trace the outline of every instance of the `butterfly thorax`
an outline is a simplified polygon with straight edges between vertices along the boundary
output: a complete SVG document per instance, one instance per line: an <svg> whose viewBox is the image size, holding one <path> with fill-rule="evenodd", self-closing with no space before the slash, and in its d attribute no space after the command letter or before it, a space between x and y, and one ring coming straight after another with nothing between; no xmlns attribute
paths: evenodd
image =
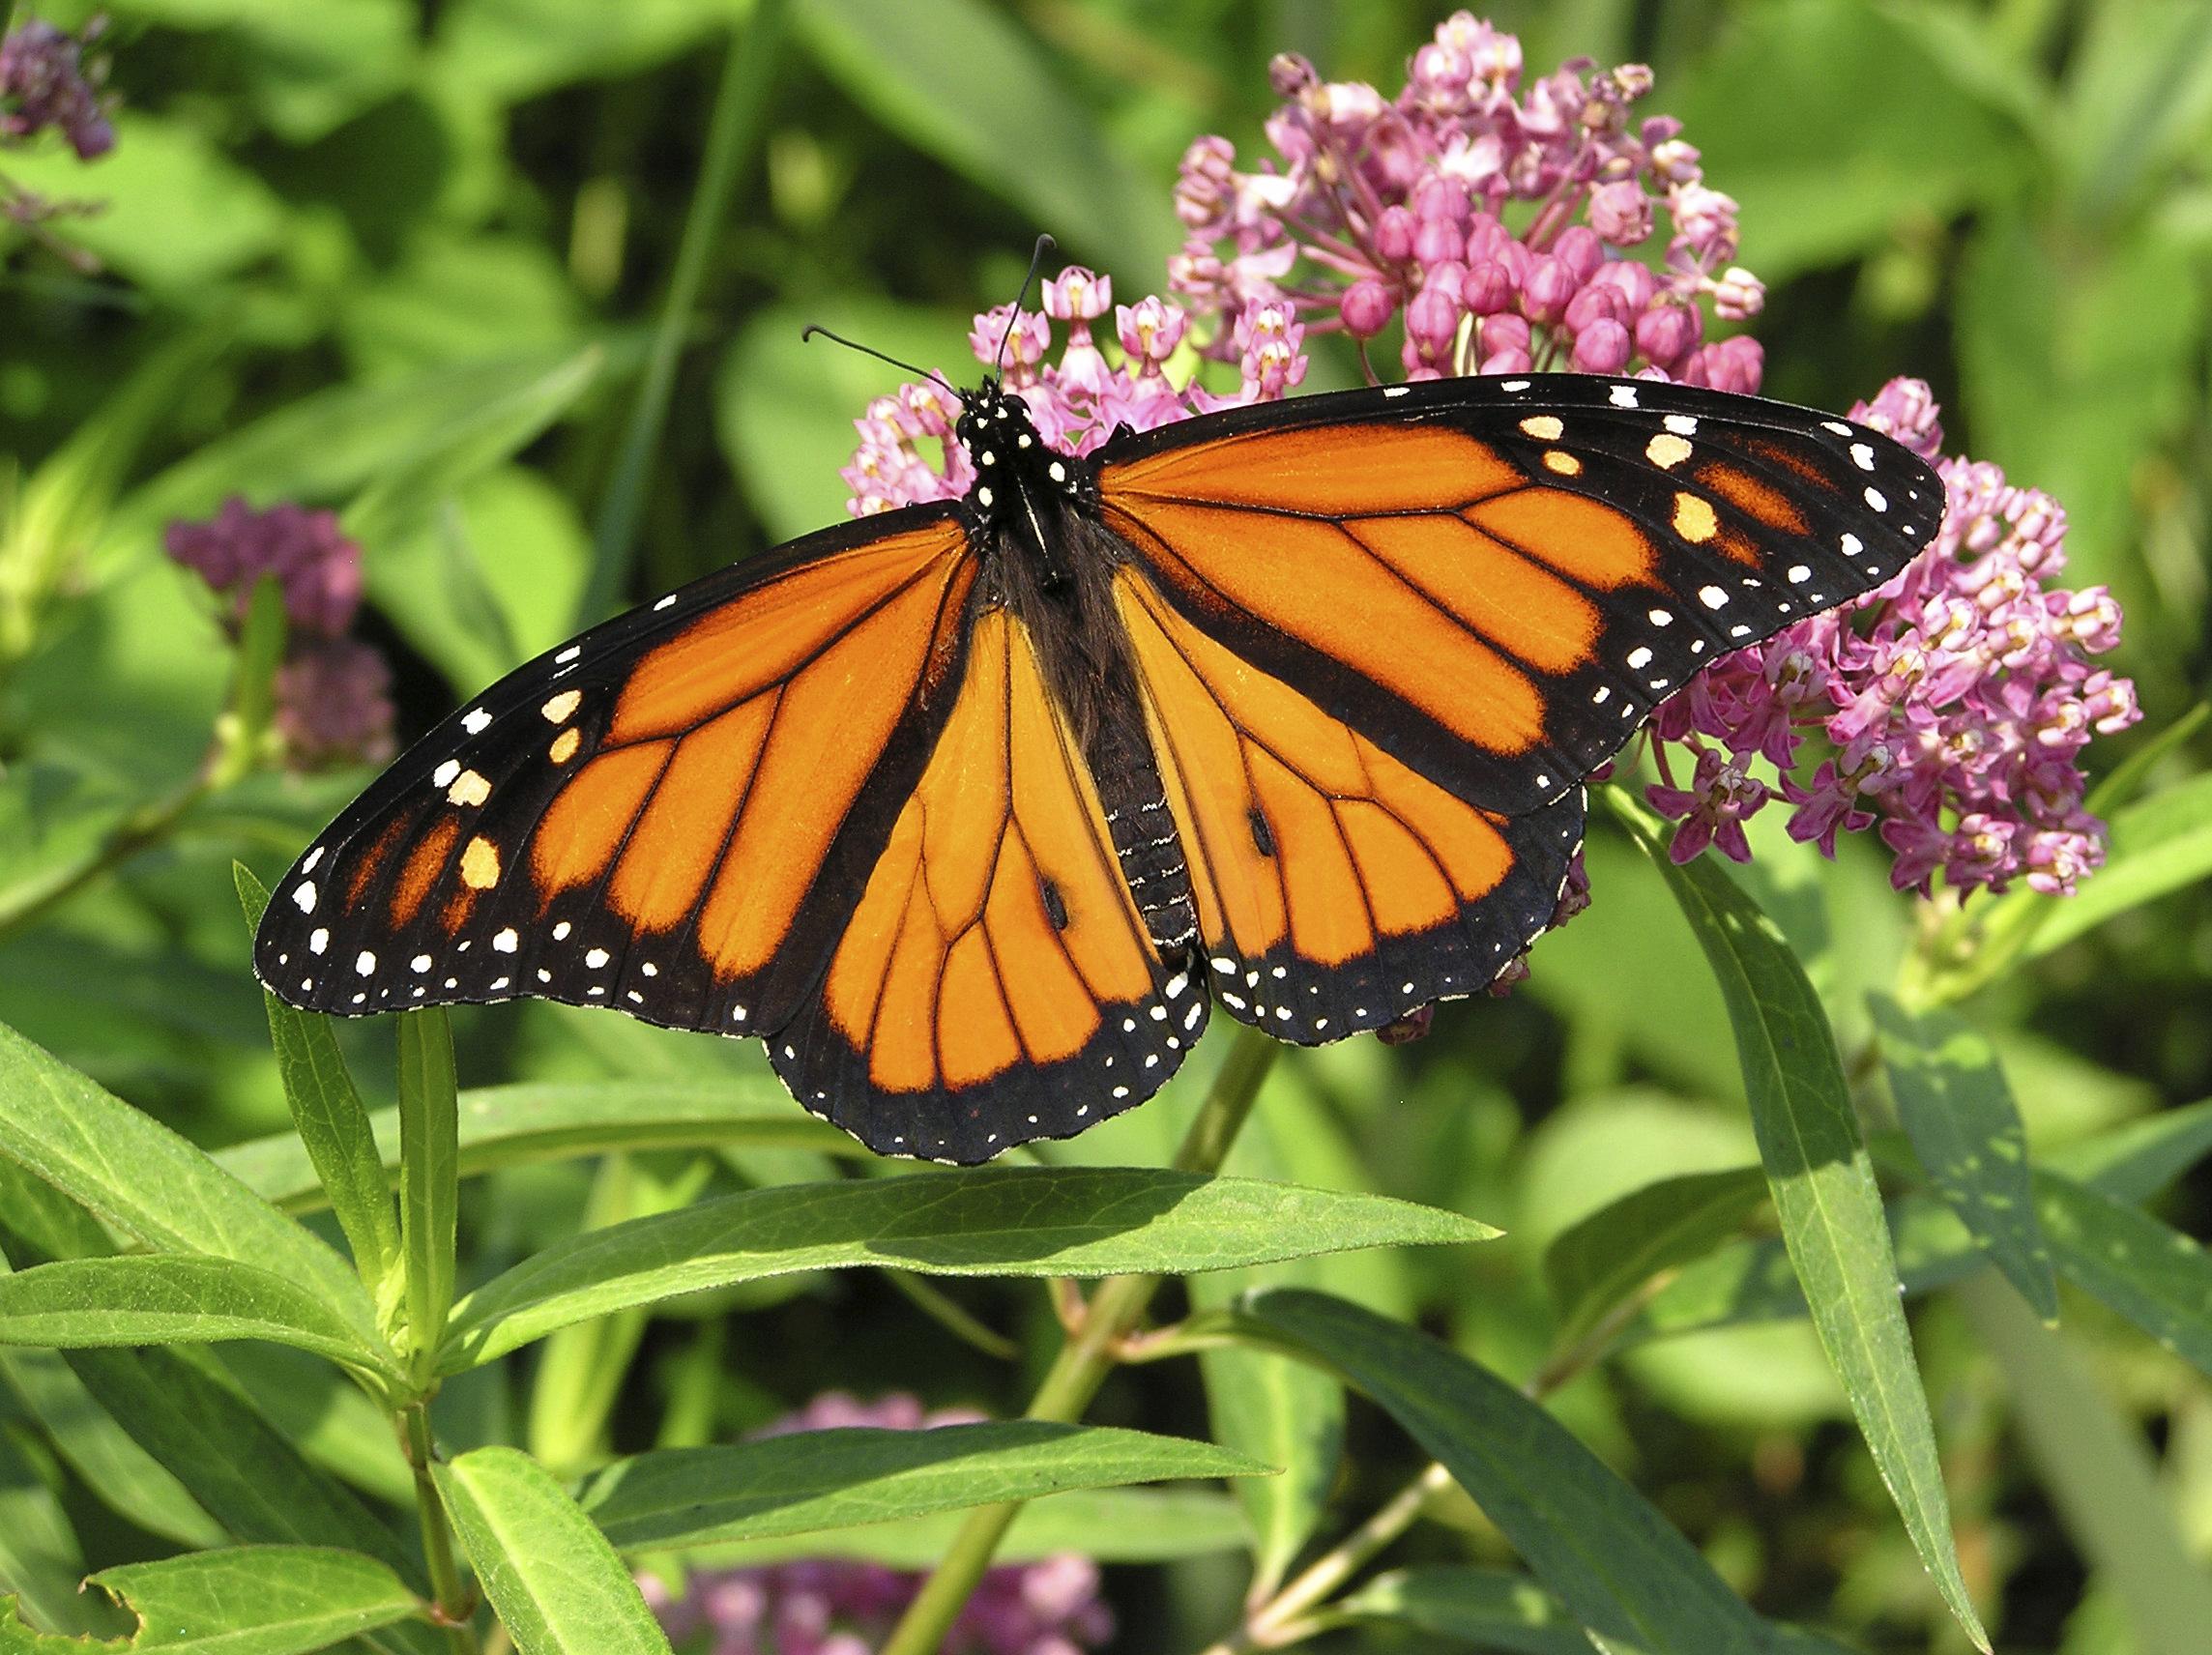
<svg viewBox="0 0 2212 1655"><path fill-rule="evenodd" d="M1034 645L1043 676L1093 777L1121 867L1150 935L1163 957L1179 957L1195 939L1195 913L1187 870L1147 729L1134 663L1114 607L1113 579L1129 551L1101 519L1095 472L1091 462L1055 448L1037 431L1024 400L990 379L966 398L956 432L975 468L975 481L964 503L975 517L984 569L977 601L1004 607L1022 623Z"/></svg>

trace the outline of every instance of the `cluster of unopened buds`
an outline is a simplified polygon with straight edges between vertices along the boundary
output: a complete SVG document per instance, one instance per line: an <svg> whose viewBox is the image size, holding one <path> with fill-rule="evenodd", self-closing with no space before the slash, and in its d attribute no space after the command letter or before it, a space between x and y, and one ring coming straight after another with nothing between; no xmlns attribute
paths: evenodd
<svg viewBox="0 0 2212 1655"><path fill-rule="evenodd" d="M1301 59L1278 58L1271 73L1284 102L1266 126L1275 155L1246 171L1227 139L1203 137L1186 152L1175 201L1189 239L1168 272L1174 296L1116 307L1106 279L1073 268L1046 287L1042 311L980 315L971 342L986 366L1000 361L1047 439L1084 454L1123 425L1140 430L1238 403L1280 397L1306 378L1308 340L1336 332L1353 339L1375 379L1374 344L1395 324L1403 377L1556 370L1624 373L1755 393L1764 360L1749 336L1707 337L1708 320L1737 323L1761 309L1763 287L1739 266L1735 202L1704 182L1698 153L1672 118L1632 114L1653 84L1648 69L1578 63L1526 81L1519 42L1462 12L1437 28L1394 99L1361 83L1324 83ZM1790 805L1790 833L1833 855L1838 831L1879 828L1899 888L2002 889L2013 881L2062 894L2102 861L2103 827L2084 809L2083 745L2139 718L2133 684L2094 664L2118 639L2121 612L2105 589L2062 589L2064 512L2049 496L2009 484L1994 465L1941 459L1950 510L1938 540L1881 590L1717 662L1660 709L1651 731L1663 780L1647 797L1675 823L1673 855L1750 856L1743 822L1775 798ZM953 430L958 401L946 383L930 380L870 405L847 478L856 514L964 494L974 480ZM1936 462L1940 456L1936 410L1925 385L1899 379L1853 413ZM1237 364L1236 390L1209 392L1198 371L1207 361ZM1091 331L1112 309L1118 357ZM1571 882L1558 919L1587 902Z"/></svg>
<svg viewBox="0 0 2212 1655"><path fill-rule="evenodd" d="M48 131L58 132L81 160L92 160L109 152L115 141L110 116L113 99L103 91L105 60L87 60L86 48L103 29L97 15L73 36L40 18L28 18L0 37L0 149L28 145ZM92 203L53 200L0 174L0 217L26 228L58 255L87 272L97 266L89 254L45 233L46 220L95 210Z"/></svg>
<svg viewBox="0 0 2212 1655"><path fill-rule="evenodd" d="M825 1559L694 1572L678 1594L652 1574L640 1578L640 1586L673 1643L710 1655L869 1655L911 1603L923 1582L921 1575L858 1560ZM1099 1574L1092 1560L1073 1553L988 1570L941 1645L947 1655L1080 1655L1108 1641L1114 1631L1113 1615L1098 1595ZM762 1435L849 1427L912 1430L974 1421L980 1416L957 1410L925 1411L912 1396L891 1395L870 1405L834 1391L822 1396Z"/></svg>
<svg viewBox="0 0 2212 1655"><path fill-rule="evenodd" d="M224 601L225 629L237 634L262 579L275 579L280 591L287 623L285 654L276 671L274 723L289 761L304 768L347 761L382 763L395 751L390 668L375 647L351 635L363 595L362 548L341 532L334 513L283 502L258 512L235 495L209 521L170 523L163 540L170 558L198 574Z"/></svg>

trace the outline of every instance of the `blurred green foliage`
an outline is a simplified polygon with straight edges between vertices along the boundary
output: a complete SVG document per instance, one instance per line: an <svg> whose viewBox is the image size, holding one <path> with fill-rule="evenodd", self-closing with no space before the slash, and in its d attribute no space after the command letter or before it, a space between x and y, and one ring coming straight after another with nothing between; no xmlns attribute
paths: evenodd
<svg viewBox="0 0 2212 1655"><path fill-rule="evenodd" d="M1010 295L1034 233L1113 276L1124 302L1163 284L1182 146L1202 131L1260 146L1275 50L1302 50L1329 76L1395 85L1436 8L1381 0L795 0L731 191L707 230L665 419L645 459L632 560L601 518L691 207L704 136L748 0L110 0L115 152L89 167L60 148L0 153L0 171L99 210L48 232L97 257L94 275L0 226L0 915L62 881L66 893L0 929L0 1020L210 1148L287 1128L228 869L233 857L273 874L365 778L256 774L106 857L189 783L231 694L232 657L212 598L160 554L173 517L208 513L229 493L338 508L367 550L371 632L398 662L402 734L590 619L595 559L622 560L608 582L641 597L836 517L851 420L896 376L797 335L815 319L963 378L968 316ZM1584 55L1649 61L1655 108L1682 116L1709 177L1743 209L1743 262L1772 285L1761 331L1772 393L1831 408L1897 372L1926 377L1945 406L1948 446L2066 504L2074 584L2110 583L2126 608L2145 744L2205 697L2212 506L2212 9L2198 0L1676 0L1500 4L1533 69ZM1350 1252L1249 1278L1324 1289L1436 1333L1518 1381L1549 1350L1544 1260L1614 1199L1757 1161L1722 994L1651 865L1617 832L1589 848L1595 907L1535 951L1533 980L1509 1000L1445 1010L1429 1041L1399 1052L1363 1039L1280 1064L1229 1170L1431 1203L1506 1229L1480 1250ZM2002 1649L2065 1655L2186 1655L2196 1586L2125 1568L2130 1555L2212 1558L2212 1384L2068 1287L2055 1335L1997 1298L1929 1298L1914 1319L1967 1582ZM1764 1615L1819 1624L1867 1649L1960 1650L1791 1293L1761 1295L1758 1220L1731 1251L1699 1266L1736 1271L1694 1304L1695 1271L1553 1403ZM923 1299L862 1272L788 1274L566 1330L449 1385L435 1404L454 1448L527 1440L557 1472L583 1472L614 1453L725 1440L833 1385L1018 1413L1058 1335L1033 1284L957 1283L942 1291L1023 1353L1011 1363L959 1341ZM2070 1153L2212 1092L2212 899L2200 733L2157 755L2115 842L2143 848L2129 901L2060 915L2024 969L1997 977L1967 1005L2040 1162L2096 1180ZM0 1578L61 1630L109 1630L60 1582L206 1539L206 1511L126 1437L86 1428L54 1450L64 1404L105 1418L50 1368L0 1351ZM658 1145L597 1169L552 1141L508 1155L464 1144L463 1288L581 1229L802 1177L840 1176L795 1117L780 1138L748 1102L727 1128L676 1108L652 1118ZM623 1081L759 1100L766 1071L751 1046L531 1003L455 1016L463 1085ZM1867 1051L1866 991L1889 983L1925 915L1910 911L1857 844L1831 866L1768 832L1741 886L1775 916L1835 1023L1846 1055ZM251 1395L300 1486L376 1509L408 1492L407 1469L361 1395L258 1346L176 1371L212 1400ZM1422 1463L1374 1408L1337 1415L1334 1386L1208 1369L1217 1408L1237 1384L1303 1386L1319 1475L1286 1502L1280 1486L1238 1485L1270 1577L1319 1525L1332 1537ZM1125 1629L1118 1648L1197 1648L1233 1621L1242 1582L1219 1550L1236 1532L1216 1506L1110 1577ZM1455 1614L1504 1612L1487 1576L1372 1587L1330 1638L1342 1649L1400 1649ZM1207 1061L1156 1103L1042 1157L1065 1164L1162 1165L1199 1097ZM1109 1385L1093 1418L1202 1436L1204 1405L1188 1366L1138 1367ZM2201 1138L2149 1187L2109 1191L2074 1215L2152 1209L2185 1234L2212 1231ZM1394 1563L1498 1565L1510 1553L1470 1502L1445 1498ZM393 1095L392 1043L380 1029L339 1030L372 1101ZM2137 1455L2119 1463L2066 1453L2076 1430ZM1224 1441L1266 1458L1265 1435L1215 1421ZM1434 1614L1367 1611L1386 1599L1434 1601ZM62 0L36 9L64 25L94 9ZM1725 1200L1712 1237L1745 1234Z"/></svg>

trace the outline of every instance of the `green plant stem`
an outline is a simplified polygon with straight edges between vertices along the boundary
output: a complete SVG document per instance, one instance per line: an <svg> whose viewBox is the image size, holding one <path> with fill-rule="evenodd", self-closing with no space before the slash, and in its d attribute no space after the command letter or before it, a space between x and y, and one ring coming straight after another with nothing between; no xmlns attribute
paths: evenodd
<svg viewBox="0 0 2212 1655"><path fill-rule="evenodd" d="M473 1625L475 1603L459 1570L452 1534L431 1472L435 1449L428 1419L426 1401L417 1400L404 1407L398 1420L403 1449L412 1469L426 1562L432 1582L434 1604L450 1648L457 1655L478 1655L480 1645Z"/></svg>
<svg viewBox="0 0 2212 1655"><path fill-rule="evenodd" d="M1158 1276L1109 1277L1091 1297L1081 1323L1063 1345L1026 1410L1027 1419L1076 1423L1119 1360L1119 1343L1135 1327L1158 1287ZM1006 1501L971 1510L939 1565L882 1649L881 1655L936 1655L955 1618L980 1580L1024 1501ZM1173 1161L1175 1170L1209 1174L1217 1171L1244 1121L1279 1048L1277 1041L1242 1027Z"/></svg>
<svg viewBox="0 0 2212 1655"><path fill-rule="evenodd" d="M715 237L726 217L742 164L760 133L788 10L788 0L758 0L748 24L731 43L717 90L696 189L690 203L665 301L615 469L595 523L595 559L578 616L579 624L596 624L619 603L628 572L647 490L648 476L666 421L676 373Z"/></svg>

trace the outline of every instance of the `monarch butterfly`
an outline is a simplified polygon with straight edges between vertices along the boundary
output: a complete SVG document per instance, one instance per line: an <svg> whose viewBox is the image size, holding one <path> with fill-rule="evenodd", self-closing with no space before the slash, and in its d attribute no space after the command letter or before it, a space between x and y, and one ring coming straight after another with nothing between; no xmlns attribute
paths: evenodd
<svg viewBox="0 0 2212 1655"><path fill-rule="evenodd" d="M1813 411L1661 382L1533 374L1428 381L1252 405L1110 440L1089 458L1055 450L994 376L964 396L956 430L978 479L966 496L835 526L706 577L523 665L434 728L317 838L280 883L254 944L260 980L294 1005L343 1015L533 995L691 1030L760 1036L794 1097L881 1152L973 1164L1030 1139L1068 1136L1154 1093L1203 1033L1212 1007L1292 1042L1327 1042L1487 985L1546 925L1584 830L1583 780L1703 663L1882 584L1936 535L1945 496L1933 471L1884 435Z"/></svg>

